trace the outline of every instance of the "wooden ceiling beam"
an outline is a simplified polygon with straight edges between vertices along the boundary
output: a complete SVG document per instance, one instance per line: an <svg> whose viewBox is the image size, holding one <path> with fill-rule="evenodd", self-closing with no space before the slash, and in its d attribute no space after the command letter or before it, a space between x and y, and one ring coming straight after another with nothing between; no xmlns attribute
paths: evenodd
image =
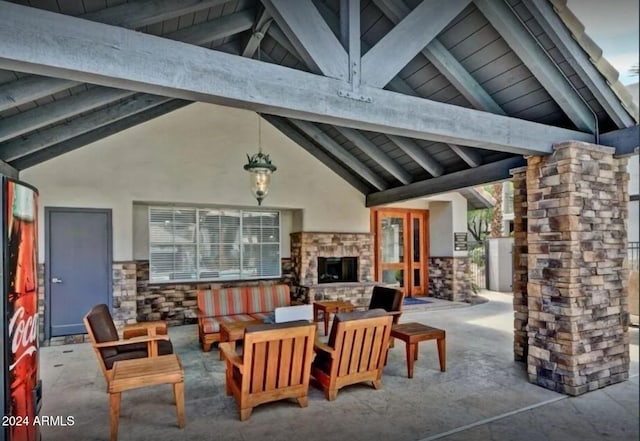
<svg viewBox="0 0 640 441"><path fill-rule="evenodd" d="M404 184L408 184L413 180L411 175L402 167L377 146L361 133L356 130L344 127L334 126L335 129L352 143L359 149L366 154L397 179Z"/></svg>
<svg viewBox="0 0 640 441"><path fill-rule="evenodd" d="M97 86L82 93L64 98L14 115L3 119L0 128L0 142L2 142L73 116L133 95L135 92L99 86Z"/></svg>
<svg viewBox="0 0 640 441"><path fill-rule="evenodd" d="M527 162L523 157L513 157L474 168L452 173L384 191L368 194L366 198L366 206L371 207L403 201L420 197L435 195L470 187L511 179L509 169L525 166Z"/></svg>
<svg viewBox="0 0 640 441"><path fill-rule="evenodd" d="M323 150L296 129L290 125L287 119L278 116L262 114L262 117L275 127L286 136L313 156L319 161L343 179L354 188L364 195L368 194L372 190L363 181L355 176L352 172L348 170L340 163L334 159Z"/></svg>
<svg viewBox="0 0 640 441"><path fill-rule="evenodd" d="M157 117L181 108L192 102L174 99L153 107L141 112L134 113L115 122L89 131L69 139L65 140L46 148L16 159L11 164L20 170L23 170L77 149L145 122Z"/></svg>
<svg viewBox="0 0 640 441"><path fill-rule="evenodd" d="M137 113L141 112L171 100L171 98L147 94L141 94L119 104L74 119L67 123L58 125L42 132L36 132L24 137L0 144L0 160L10 163L18 159L88 132L100 127L105 126Z"/></svg>
<svg viewBox="0 0 640 441"><path fill-rule="evenodd" d="M383 190L389 187L387 182L342 147L316 125L310 122L291 119L291 123L325 149L329 153L351 169L363 179L379 190Z"/></svg>
<svg viewBox="0 0 640 441"><path fill-rule="evenodd" d="M525 28L516 16L503 1L485 0L474 0L474 3L491 24L554 100L579 130L595 133L596 129L595 117L590 109L552 61Z"/></svg>
<svg viewBox="0 0 640 441"><path fill-rule="evenodd" d="M469 4L471 0L432 0L424 1L408 14L364 55L362 59L362 82L373 87L383 87L387 84Z"/></svg>
<svg viewBox="0 0 640 441"><path fill-rule="evenodd" d="M78 16L82 19L133 29L156 23L183 15L223 4L231 0L145 0L147 1L131 2ZM80 82L57 78L29 75L7 84L0 86L0 112L15 107L28 103L73 87L82 83Z"/></svg>
<svg viewBox="0 0 640 441"><path fill-rule="evenodd" d="M443 174L444 170L441 164L437 161L423 148L411 139L395 135L387 134L388 139L402 150L416 162L433 176L436 177Z"/></svg>
<svg viewBox="0 0 640 441"><path fill-rule="evenodd" d="M521 154L549 154L553 143L570 139L593 142L591 134L493 114L365 86L361 86L361 94L371 99L365 102L341 96L337 93L345 85L342 81L144 34L6 2L0 2L0 13L6 20L0 31L0 68L60 77L191 100L236 106L281 116L403 136Z"/></svg>
<svg viewBox="0 0 640 441"><path fill-rule="evenodd" d="M269 12L310 69L317 73L321 73L328 77L344 80L348 80L348 55L340 43L313 4L311 0L261 0L265 7Z"/></svg>

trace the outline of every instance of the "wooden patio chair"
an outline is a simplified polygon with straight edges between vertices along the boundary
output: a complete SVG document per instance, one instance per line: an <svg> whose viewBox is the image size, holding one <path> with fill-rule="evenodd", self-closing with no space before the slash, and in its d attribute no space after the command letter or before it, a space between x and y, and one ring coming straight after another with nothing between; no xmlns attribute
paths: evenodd
<svg viewBox="0 0 640 441"><path fill-rule="evenodd" d="M288 398L295 398L301 407L307 407L311 363L313 356L313 347L316 331L316 324L305 321L250 326L245 330L242 356L238 355L229 343L220 343L219 347L226 360L226 395L233 395L237 402L242 422L249 418L254 407L261 404Z"/></svg>
<svg viewBox="0 0 640 441"><path fill-rule="evenodd" d="M393 316L393 324L397 324L400 318L402 311L404 296L404 292L400 289L376 285L373 289L372 294L368 308L369 310L378 309L383 309Z"/></svg>
<svg viewBox="0 0 640 441"><path fill-rule="evenodd" d="M149 334L126 339L120 339L107 304L100 304L93 307L85 316L83 321L107 384L108 391L113 365L116 361L149 357L152 356L173 354L172 344L167 335L156 335L156 321L153 326L136 326L131 332L135 335L143 328Z"/></svg>
<svg viewBox="0 0 640 441"><path fill-rule="evenodd" d="M344 386L367 381L371 381L375 389L380 389L382 373L386 360L393 317L382 308L373 310L336 314L327 344L316 342L315 346L316 356L311 369L311 374L318 386L323 389L326 397L330 401L335 400L338 390Z"/></svg>

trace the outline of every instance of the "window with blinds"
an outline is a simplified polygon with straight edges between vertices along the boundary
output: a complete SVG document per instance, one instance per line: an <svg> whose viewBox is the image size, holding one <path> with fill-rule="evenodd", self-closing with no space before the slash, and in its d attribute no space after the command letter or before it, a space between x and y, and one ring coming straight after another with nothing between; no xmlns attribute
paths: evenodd
<svg viewBox="0 0 640 441"><path fill-rule="evenodd" d="M280 258L280 212L264 211L254 211L219 208L213 209L161 207L149 207L149 239L150 281L155 282L207 280L229 280L280 277L281 273Z"/></svg>

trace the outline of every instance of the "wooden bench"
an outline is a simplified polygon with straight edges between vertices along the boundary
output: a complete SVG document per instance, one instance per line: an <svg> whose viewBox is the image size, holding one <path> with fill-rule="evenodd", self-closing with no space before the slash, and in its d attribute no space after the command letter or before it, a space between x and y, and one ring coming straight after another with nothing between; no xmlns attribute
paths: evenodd
<svg viewBox="0 0 640 441"><path fill-rule="evenodd" d="M163 384L172 384L177 411L178 423L179 428L184 428L184 371L177 355L171 354L162 356L119 361L115 362L112 370L108 390L110 397L110 441L116 441L118 432L121 392L132 389Z"/></svg>
<svg viewBox="0 0 640 441"><path fill-rule="evenodd" d="M399 339L405 342L406 346L406 356L407 362L408 378L413 378L413 372L414 362L418 357L418 343L422 341L436 339L439 357L440 369L442 372L446 371L446 334L444 330L412 322L408 323L398 324L393 326L391 332L391 336Z"/></svg>

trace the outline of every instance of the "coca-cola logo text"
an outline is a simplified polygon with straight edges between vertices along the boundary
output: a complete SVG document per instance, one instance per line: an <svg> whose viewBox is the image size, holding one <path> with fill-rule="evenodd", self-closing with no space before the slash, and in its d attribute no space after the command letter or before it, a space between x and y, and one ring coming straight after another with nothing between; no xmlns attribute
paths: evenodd
<svg viewBox="0 0 640 441"><path fill-rule="evenodd" d="M9 366L9 370L13 370L22 358L31 355L37 351L36 345L37 335L38 313L34 314L28 317L24 317L25 313L24 307L20 306L15 312L9 323L9 333L12 345L12 352L14 356L14 362Z"/></svg>

